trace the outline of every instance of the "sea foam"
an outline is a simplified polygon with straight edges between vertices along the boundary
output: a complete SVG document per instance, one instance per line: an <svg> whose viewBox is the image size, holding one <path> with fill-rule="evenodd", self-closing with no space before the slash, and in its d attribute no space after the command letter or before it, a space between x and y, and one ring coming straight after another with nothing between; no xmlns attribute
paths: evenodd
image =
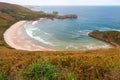
<svg viewBox="0 0 120 80"><path fill-rule="evenodd" d="M26 32L28 36L40 42L48 45L55 46L54 44L43 39L37 36L35 36L33 35L33 31L37 29L38 28L32 27L31 28L29 24L29 27L24 26ZM45 34L47 34L46 32ZM40 30L40 29L39 28L39 30Z"/></svg>
<svg viewBox="0 0 120 80"><path fill-rule="evenodd" d="M91 30L79 30L78 32L82 35L88 35L89 32L91 32Z"/></svg>
<svg viewBox="0 0 120 80"><path fill-rule="evenodd" d="M69 45L65 47L67 48L65 49L74 48L72 49L77 49L79 48L73 45Z"/></svg>
<svg viewBox="0 0 120 80"><path fill-rule="evenodd" d="M39 22L37 21L33 21L32 24L33 25L37 24Z"/></svg>
<svg viewBox="0 0 120 80"><path fill-rule="evenodd" d="M83 46L87 49L92 49L105 48L111 48L111 46L106 44L102 45L93 44L90 44Z"/></svg>

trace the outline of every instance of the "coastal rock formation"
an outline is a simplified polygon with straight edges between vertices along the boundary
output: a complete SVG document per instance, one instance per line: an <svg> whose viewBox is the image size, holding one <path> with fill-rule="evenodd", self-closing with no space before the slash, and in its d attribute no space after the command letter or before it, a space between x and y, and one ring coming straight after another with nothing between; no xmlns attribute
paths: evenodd
<svg viewBox="0 0 120 80"><path fill-rule="evenodd" d="M51 13L57 15L59 13L57 11L53 11L53 13Z"/></svg>
<svg viewBox="0 0 120 80"><path fill-rule="evenodd" d="M73 14L70 14L61 16L58 15L54 18L60 19L73 18L77 18L77 15Z"/></svg>
<svg viewBox="0 0 120 80"><path fill-rule="evenodd" d="M78 16L74 14L61 15L58 15L60 14L56 11L53 11L52 13L53 17L52 18L60 19L73 18L77 18Z"/></svg>
<svg viewBox="0 0 120 80"><path fill-rule="evenodd" d="M120 32L118 31L103 31L95 30L91 32L88 34L88 35L92 37L106 42L109 43L114 46L119 47L120 47Z"/></svg>

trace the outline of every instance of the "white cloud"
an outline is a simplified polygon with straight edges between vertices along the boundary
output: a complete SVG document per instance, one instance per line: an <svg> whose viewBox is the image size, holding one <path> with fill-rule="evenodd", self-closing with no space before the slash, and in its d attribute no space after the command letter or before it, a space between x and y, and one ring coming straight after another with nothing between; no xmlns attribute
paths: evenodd
<svg viewBox="0 0 120 80"><path fill-rule="evenodd" d="M120 5L120 0L0 0L2 2L6 2L18 4L29 5Z"/></svg>

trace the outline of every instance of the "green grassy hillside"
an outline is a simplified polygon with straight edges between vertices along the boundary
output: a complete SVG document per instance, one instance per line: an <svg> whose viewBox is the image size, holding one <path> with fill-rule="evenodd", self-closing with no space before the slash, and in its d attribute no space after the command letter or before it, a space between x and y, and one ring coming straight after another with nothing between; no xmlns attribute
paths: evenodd
<svg viewBox="0 0 120 80"><path fill-rule="evenodd" d="M43 17L52 16L49 14L47 14L41 11L42 12L33 11L27 8L17 5L13 4L3 3L0 2L0 12L3 13L4 13L14 18L14 20L18 20L25 19L30 20L28 19L33 19L41 17ZM2 15L1 14L1 16L2 16Z"/></svg>

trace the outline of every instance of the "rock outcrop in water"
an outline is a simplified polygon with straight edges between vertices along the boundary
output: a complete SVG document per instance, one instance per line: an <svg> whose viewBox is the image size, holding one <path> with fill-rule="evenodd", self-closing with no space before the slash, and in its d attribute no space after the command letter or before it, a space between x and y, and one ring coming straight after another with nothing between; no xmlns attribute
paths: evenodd
<svg viewBox="0 0 120 80"><path fill-rule="evenodd" d="M62 19L73 18L77 18L78 16L74 14L61 15L58 15L60 14L56 11L54 11L52 12L53 16L52 18Z"/></svg>
<svg viewBox="0 0 120 80"><path fill-rule="evenodd" d="M54 18L60 19L73 18L77 18L77 15L73 14L70 14L61 16L58 15Z"/></svg>
<svg viewBox="0 0 120 80"><path fill-rule="evenodd" d="M116 47L120 47L120 32L118 31L103 31L95 30L91 32L88 34L88 35L92 37L106 42L111 44L112 45Z"/></svg>

